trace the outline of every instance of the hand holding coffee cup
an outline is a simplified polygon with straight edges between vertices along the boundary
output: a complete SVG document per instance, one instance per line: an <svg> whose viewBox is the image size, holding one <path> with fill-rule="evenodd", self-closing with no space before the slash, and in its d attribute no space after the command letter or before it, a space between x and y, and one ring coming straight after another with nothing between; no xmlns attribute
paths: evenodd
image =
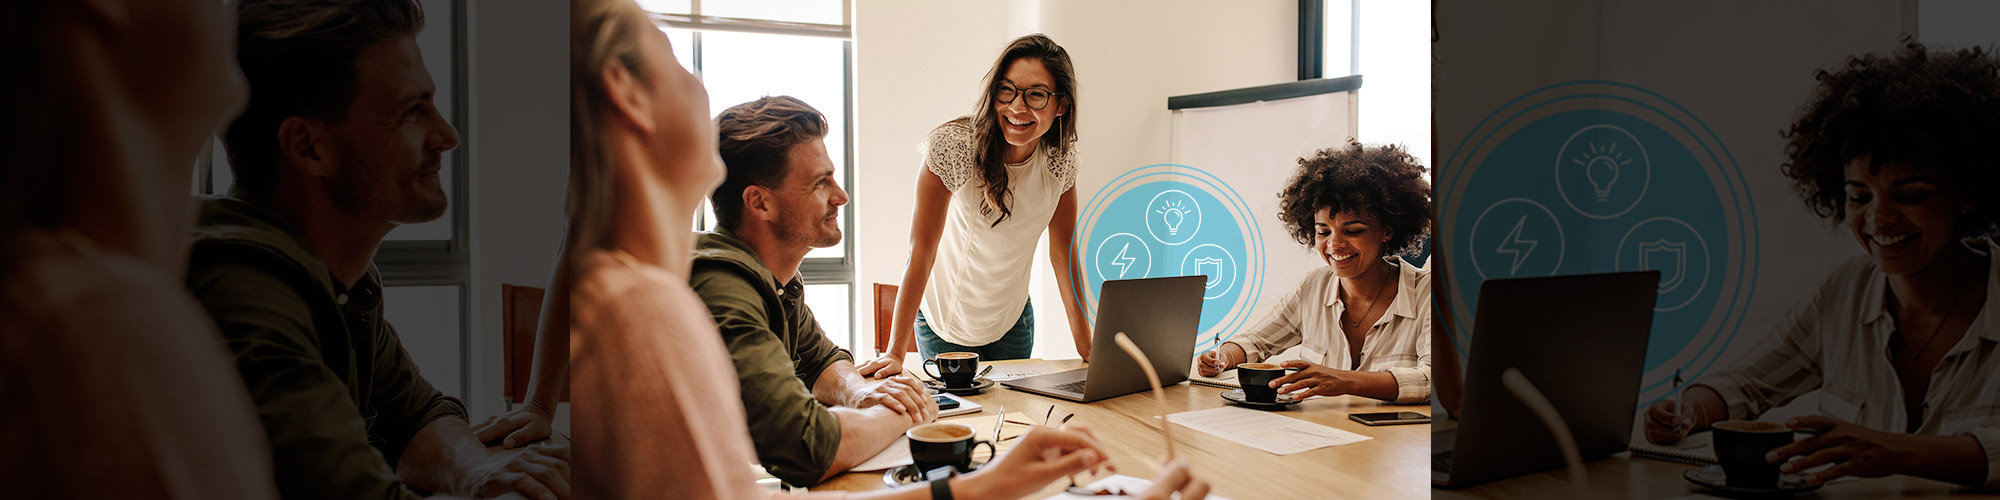
<svg viewBox="0 0 2000 500"><path fill-rule="evenodd" d="M963 352L945 352L924 361L923 368L925 373L935 379L944 381L947 388L954 389L963 389L973 387L978 373L978 363L979 357L977 353ZM937 372L932 371L933 364L938 368Z"/></svg>
<svg viewBox="0 0 2000 500"><path fill-rule="evenodd" d="M962 473L971 470L973 451L978 445L986 445L991 456L997 456L997 447L992 441L975 440L975 429L969 425L953 423L931 423L914 427L906 431L913 463L921 473L949 465Z"/></svg>
<svg viewBox="0 0 2000 500"><path fill-rule="evenodd" d="M1727 484L1732 487L1747 488L1775 488L1780 478L1780 466L1767 460L1767 454L1794 441L1793 430L1782 424L1771 422L1736 420L1729 420L1712 424L1716 456L1725 473Z"/></svg>
<svg viewBox="0 0 2000 500"><path fill-rule="evenodd" d="M1277 401L1278 390L1270 385L1272 381L1282 377L1289 371L1296 370L1295 368L1286 368L1267 363L1244 363L1236 366L1238 372L1238 379L1242 386L1246 399L1251 402L1262 403L1273 403Z"/></svg>

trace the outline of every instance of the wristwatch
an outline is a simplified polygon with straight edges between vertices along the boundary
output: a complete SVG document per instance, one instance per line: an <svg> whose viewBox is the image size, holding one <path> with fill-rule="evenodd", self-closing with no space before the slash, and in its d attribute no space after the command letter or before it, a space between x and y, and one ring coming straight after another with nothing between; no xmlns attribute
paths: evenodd
<svg viewBox="0 0 2000 500"><path fill-rule="evenodd" d="M931 496L932 500L954 500L948 482L950 478L941 478L930 481Z"/></svg>

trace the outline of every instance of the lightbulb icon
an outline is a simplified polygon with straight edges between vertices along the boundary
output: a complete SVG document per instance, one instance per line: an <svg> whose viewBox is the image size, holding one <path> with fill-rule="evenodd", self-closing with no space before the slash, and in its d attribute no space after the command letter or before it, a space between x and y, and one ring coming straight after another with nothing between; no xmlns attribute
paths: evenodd
<svg viewBox="0 0 2000 500"><path fill-rule="evenodd" d="M1170 235L1177 235L1178 229L1185 220L1186 215L1179 201L1167 201L1155 212L1161 214L1163 222L1169 230Z"/></svg>
<svg viewBox="0 0 2000 500"><path fill-rule="evenodd" d="M1594 142L1589 144L1590 152L1571 159L1573 163L1583 166L1586 180L1593 185L1596 201L1602 202L1607 201L1613 186L1619 178L1623 166L1630 164L1633 160L1624 158L1622 153L1616 152L1616 142L1601 148Z"/></svg>

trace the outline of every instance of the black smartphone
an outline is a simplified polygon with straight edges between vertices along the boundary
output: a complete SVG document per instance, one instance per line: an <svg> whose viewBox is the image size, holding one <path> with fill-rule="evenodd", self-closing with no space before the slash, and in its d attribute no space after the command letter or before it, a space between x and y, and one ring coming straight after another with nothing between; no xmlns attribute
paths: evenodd
<svg viewBox="0 0 2000 500"><path fill-rule="evenodd" d="M948 410L957 408L961 405L958 400L942 395L933 395L933 397L938 406L939 410Z"/></svg>
<svg viewBox="0 0 2000 500"><path fill-rule="evenodd" d="M1348 418L1367 425L1375 426L1386 425L1415 424L1431 423L1430 417L1425 414L1414 412L1386 412L1382 413L1362 413L1350 414Z"/></svg>

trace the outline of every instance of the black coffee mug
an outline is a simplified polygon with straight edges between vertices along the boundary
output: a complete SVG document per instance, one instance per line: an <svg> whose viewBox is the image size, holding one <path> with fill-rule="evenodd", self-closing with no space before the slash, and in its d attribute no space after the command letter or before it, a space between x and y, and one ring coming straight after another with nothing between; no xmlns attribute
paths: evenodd
<svg viewBox="0 0 2000 500"><path fill-rule="evenodd" d="M1727 485L1732 487L1768 489L1777 487L1780 477L1779 464L1768 463L1764 457L1769 452L1794 441L1794 431L1781 424L1771 422L1732 420L1712 424L1713 439L1718 460L1725 473Z"/></svg>
<svg viewBox="0 0 2000 500"><path fill-rule="evenodd" d="M1251 402L1264 403L1276 403L1278 390L1269 386L1270 381L1283 377L1287 372L1299 370L1295 368L1283 368L1273 364L1257 363L1244 363L1236 366L1238 373L1238 378L1247 400Z"/></svg>
<svg viewBox="0 0 2000 500"><path fill-rule="evenodd" d="M991 456L997 456L997 449L993 442L974 440L975 431L970 425L950 423L931 423L914 427L905 432L909 441L910 453L914 464L920 473L949 465L962 473L970 471L973 451L979 445L987 446Z"/></svg>
<svg viewBox="0 0 2000 500"><path fill-rule="evenodd" d="M973 387L977 375L979 358L977 353L963 352L946 352L924 361L924 369L925 373L935 379L943 380L947 388L958 389ZM941 374L931 370L931 365L936 365Z"/></svg>

